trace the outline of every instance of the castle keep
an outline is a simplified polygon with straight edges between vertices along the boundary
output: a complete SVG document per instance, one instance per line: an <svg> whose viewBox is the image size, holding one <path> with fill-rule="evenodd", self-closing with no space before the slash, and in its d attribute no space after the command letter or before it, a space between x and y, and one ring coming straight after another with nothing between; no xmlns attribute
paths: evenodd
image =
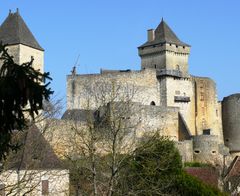
<svg viewBox="0 0 240 196"><path fill-rule="evenodd" d="M223 115L222 112L222 102L218 102L215 82L211 79L206 77L192 76L188 70L188 60L190 53L191 46L181 41L166 23L163 19L156 29L151 29L147 31L148 36L147 41L142 45L138 47L138 53L141 59L141 69L137 71L125 70L101 70L101 74L78 75L73 71L72 75L67 76L67 110L65 115L77 110L80 113L89 110L98 110L97 105L93 97L89 95L90 89L95 88L94 92L98 89L104 90L105 95L111 94L111 88L103 88L107 83L110 87L113 83L120 88L123 93L129 93L125 90L131 88L137 89L131 101L141 108L141 113L136 112L134 115L141 116L141 127L138 132L144 131L159 130L163 135L168 136L176 141L185 161L191 161L193 160L206 162L219 160L229 152L224 145L224 141L229 148L231 153L239 152L239 145L237 141L239 133L238 123L239 112L238 95L233 95L229 98L223 99Z"/></svg>

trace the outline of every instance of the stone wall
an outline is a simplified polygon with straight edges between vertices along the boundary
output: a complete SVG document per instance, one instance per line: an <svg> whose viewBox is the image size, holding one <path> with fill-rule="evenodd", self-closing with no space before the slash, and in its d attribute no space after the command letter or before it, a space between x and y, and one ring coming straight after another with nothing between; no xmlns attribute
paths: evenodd
<svg viewBox="0 0 240 196"><path fill-rule="evenodd" d="M124 101L129 100L133 102L139 102L145 105L150 105L152 102L156 105L160 105L160 92L155 70L141 70L143 71L138 71L116 72L99 74L83 75L71 75L67 76L67 109L95 109L107 102L114 101Z"/></svg>
<svg viewBox="0 0 240 196"><path fill-rule="evenodd" d="M165 43L167 44L159 44L154 46L140 47L139 50L139 55L141 58L141 69L152 68L158 69L177 70L181 71L185 76L188 75L188 58L190 51L190 47L183 46L179 46L174 44Z"/></svg>
<svg viewBox="0 0 240 196"><path fill-rule="evenodd" d="M218 135L220 141L222 142L223 140L221 115L220 106L217 99L217 95L215 82L209 78L198 77L194 77L195 82L195 86L196 108L196 135L200 135L203 134L203 130L210 129L211 134L214 135Z"/></svg>
<svg viewBox="0 0 240 196"><path fill-rule="evenodd" d="M195 161L199 162L208 163L216 165L218 164L219 165L223 164L223 159L222 161L223 156L220 154L219 149L219 140L218 136L214 135L198 135L193 137L193 157Z"/></svg>
<svg viewBox="0 0 240 196"><path fill-rule="evenodd" d="M24 45L23 44L19 44L17 45L12 45L8 46L8 50L11 55L13 56L16 63L21 64L27 62L29 62L31 59L32 56L34 59L33 63L33 67L37 70L40 70L42 73L44 70L44 52L40 50L35 49Z"/></svg>
<svg viewBox="0 0 240 196"><path fill-rule="evenodd" d="M179 108L173 107L166 107L150 105L143 105L140 103L133 102L135 103L126 104L124 103L114 103L110 104L112 105L114 104L114 108L121 113L122 108L125 108L122 114L123 117L124 115L124 119L128 121L129 127L132 127L132 132L136 132L136 137L140 138L145 135L152 134L157 132L161 135L163 136L167 136L172 139L176 141L179 139L178 116ZM127 104L127 108L125 107Z"/></svg>
<svg viewBox="0 0 240 196"><path fill-rule="evenodd" d="M167 77L165 78L160 80L160 84L162 81L166 83L165 91L166 95L166 102L167 106L178 107L192 135L195 135L195 104L194 87L193 83L191 79L192 78L181 78ZM189 101L184 100L189 98ZM165 93L161 91L162 95L163 94ZM176 98L180 98L179 100Z"/></svg>
<svg viewBox="0 0 240 196"><path fill-rule="evenodd" d="M9 170L2 172L0 176L0 184L4 184L5 188L5 194L10 196L17 195L28 195L37 196L46 195L42 193L42 182L45 180L49 181L48 182L48 189L49 191L47 195L56 196L64 196L69 195L69 171L67 170L20 170L19 173L15 170ZM19 188L18 190L18 186L19 184Z"/></svg>
<svg viewBox="0 0 240 196"><path fill-rule="evenodd" d="M183 141L180 141L176 142L176 147L177 147L182 158L182 161L185 162L192 162L193 160L193 144L192 140L187 140Z"/></svg>
<svg viewBox="0 0 240 196"><path fill-rule="evenodd" d="M231 152L235 153L240 152L240 147L239 143L240 139L240 94L234 94L224 98L222 102L222 109L223 127L224 141L225 145L229 147Z"/></svg>

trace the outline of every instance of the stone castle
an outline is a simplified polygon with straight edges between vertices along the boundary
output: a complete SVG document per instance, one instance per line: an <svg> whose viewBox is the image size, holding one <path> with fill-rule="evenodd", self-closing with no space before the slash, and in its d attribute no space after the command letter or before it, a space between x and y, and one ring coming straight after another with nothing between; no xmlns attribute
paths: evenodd
<svg viewBox="0 0 240 196"><path fill-rule="evenodd" d="M133 112L129 120L137 118L141 120L138 133L139 137L145 132L159 130L162 135L168 136L176 142L184 161L190 161L213 162L218 161L222 162L222 157L230 155L237 155L240 151L240 120L239 116L240 112L240 94L235 94L218 101L215 82L211 79L206 77L192 76L188 70L188 61L191 46L181 41L166 23L163 19L156 29L152 29L148 30L148 35L147 42L138 47L138 53L141 59L141 69L136 71L128 70L101 70L100 74L96 74L78 75L74 68L72 74L67 76L67 110L62 117L65 121L70 119L73 115L80 121L84 121L86 117L86 111L91 111L94 113L99 110L99 106L96 102L96 97L92 92L97 94L96 89L105 97L109 97L113 90L117 88L126 97L131 96L131 101L135 109L139 109L139 111ZM29 60L32 55L34 58L34 67L43 71L44 65L44 50L38 43L18 12L14 13L10 13L0 28L0 39L3 43L8 44L9 52L13 55L16 62L20 64ZM115 101L123 102L120 93Z"/></svg>

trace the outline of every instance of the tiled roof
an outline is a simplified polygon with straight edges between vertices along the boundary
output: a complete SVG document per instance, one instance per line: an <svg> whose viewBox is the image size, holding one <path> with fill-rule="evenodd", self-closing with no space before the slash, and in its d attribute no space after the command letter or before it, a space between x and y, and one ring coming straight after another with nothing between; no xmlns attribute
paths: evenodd
<svg viewBox="0 0 240 196"><path fill-rule="evenodd" d="M158 44L162 44L167 43L174 44L182 46L191 46L181 41L180 40L167 24L163 19L160 24L158 26L155 31L155 38L154 40L150 42L148 41L144 44L139 47L144 47Z"/></svg>
<svg viewBox="0 0 240 196"><path fill-rule="evenodd" d="M240 176L240 157L238 156L237 155L231 163L228 169L227 170L225 177L225 178L229 178L235 176Z"/></svg>
<svg viewBox="0 0 240 196"><path fill-rule="evenodd" d="M24 21L20 15L18 11L15 13L9 13L8 17L5 20L0 27L0 41L2 41L4 45L5 44L12 45L17 44L21 44L40 50L44 50L39 44L29 29Z"/></svg>
<svg viewBox="0 0 240 196"><path fill-rule="evenodd" d="M188 167L184 170L189 174L199 179L205 183L213 186L218 187L218 175L217 171L213 168L209 167Z"/></svg>

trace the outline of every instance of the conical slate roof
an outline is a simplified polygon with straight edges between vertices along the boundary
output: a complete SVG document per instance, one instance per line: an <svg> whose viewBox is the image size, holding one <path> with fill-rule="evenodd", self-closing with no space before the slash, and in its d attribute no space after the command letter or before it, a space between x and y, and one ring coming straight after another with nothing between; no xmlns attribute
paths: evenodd
<svg viewBox="0 0 240 196"><path fill-rule="evenodd" d="M163 19L162 19L161 23L158 26L155 31L155 39L153 41L149 42L149 41L139 47L141 47L148 46L158 44L169 43L184 46L191 46L187 44L179 40L179 39L176 35L167 24Z"/></svg>
<svg viewBox="0 0 240 196"><path fill-rule="evenodd" d="M18 11L16 13L12 13L10 12L8 16L5 20L0 27L0 41L4 42L2 43L5 44L12 45L17 44L21 44L40 50L44 50L39 44L36 40L35 38L20 15Z"/></svg>

